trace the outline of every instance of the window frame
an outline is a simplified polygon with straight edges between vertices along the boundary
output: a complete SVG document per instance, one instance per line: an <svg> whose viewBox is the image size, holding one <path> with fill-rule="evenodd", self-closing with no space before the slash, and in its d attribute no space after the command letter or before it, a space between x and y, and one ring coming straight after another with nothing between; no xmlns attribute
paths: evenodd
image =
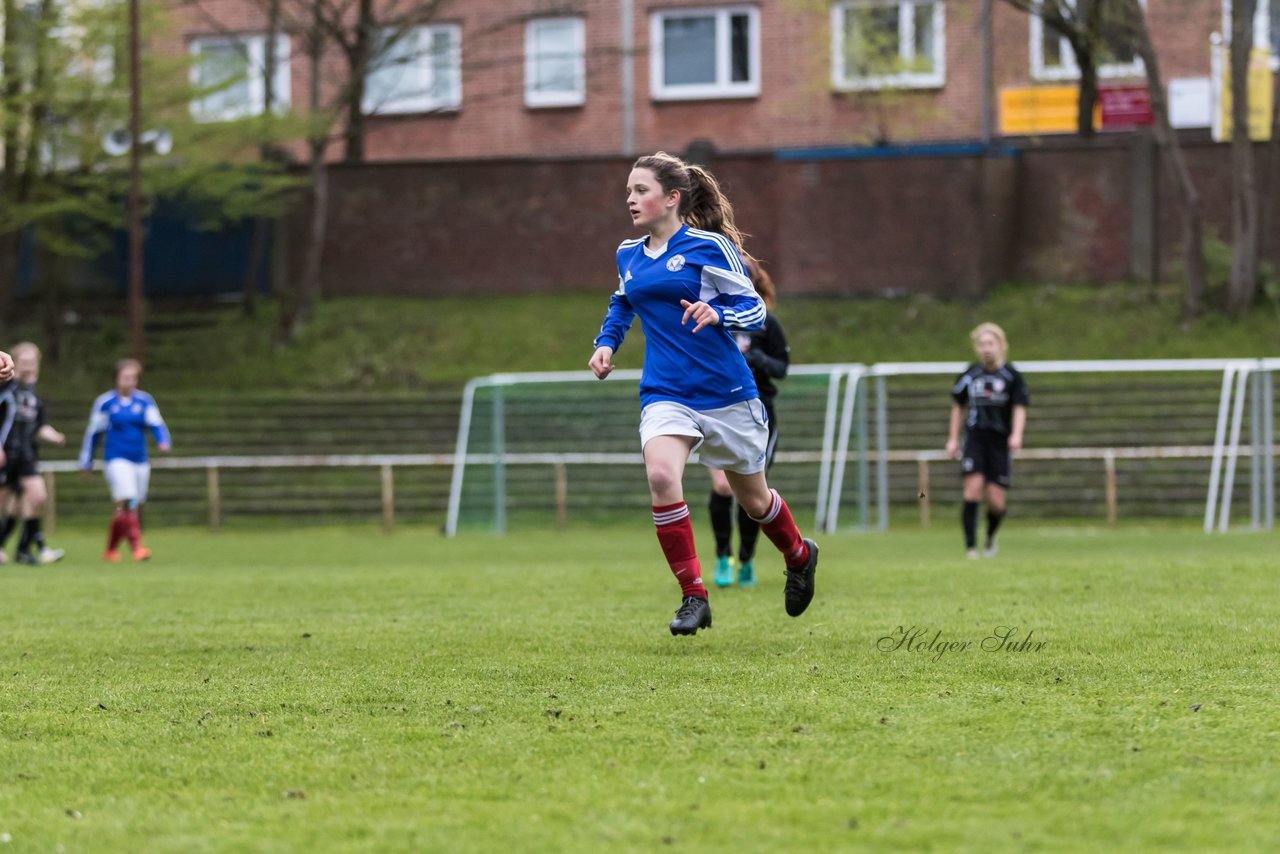
<svg viewBox="0 0 1280 854"><path fill-rule="evenodd" d="M1058 35L1060 53L1064 61L1060 66L1045 67L1043 47L1046 25L1040 15L1034 10L1028 16L1030 23L1030 68L1031 78L1036 81L1077 81L1081 75L1074 52L1065 36ZM1135 49L1134 61L1127 63L1104 63L1098 65L1097 72L1099 80L1144 76L1145 66ZM1138 0L1145 10L1147 4L1146 0ZM1074 0L1064 0L1070 4L1074 5Z"/></svg>
<svg viewBox="0 0 1280 854"><path fill-rule="evenodd" d="M753 98L760 96L762 71L760 58L761 29L759 7L744 5L726 6L677 7L652 10L650 14L650 94L652 99L662 101ZM679 18L700 18L713 17L716 23L716 79L715 83L667 84L664 78L666 52L664 34L664 21ZM731 17L745 14L748 19L748 81L736 82L731 81L732 70Z"/></svg>
<svg viewBox="0 0 1280 854"><path fill-rule="evenodd" d="M194 87L200 85L199 74L200 55L207 46L244 45L247 53L246 79L248 83L249 101L244 106L212 110L206 109L201 105L208 97L194 99L190 105L191 116L198 122L212 122L229 121L262 114L265 110L266 92L261 71L265 67L267 33L249 33L238 35L199 35L191 37L187 50L193 61L190 73L190 81ZM277 112L286 112L291 103L291 39L287 33L278 33L276 39L276 67L273 81L274 105Z"/></svg>
<svg viewBox="0 0 1280 854"><path fill-rule="evenodd" d="M577 14L528 19L525 28L525 106L531 108L548 108L582 106L586 100L585 19ZM535 53L535 34L537 29L548 24L562 24L567 22L573 24L573 57L575 64L576 91L542 92L533 88L536 78L539 55Z"/></svg>
<svg viewBox="0 0 1280 854"><path fill-rule="evenodd" d="M830 13L831 37L831 77L834 90L843 92L888 89L941 89L946 84L946 27L945 0L840 0L832 4ZM845 40L846 20L849 11L856 8L885 7L897 8L899 15L900 57L902 44L911 44L914 51L914 14L904 14L904 8L929 4L934 6L932 22L934 29L934 71L928 72L905 71L894 74L877 74L858 77L851 76L846 66ZM911 27L907 32L903 33L903 27Z"/></svg>
<svg viewBox="0 0 1280 854"><path fill-rule="evenodd" d="M418 44L415 50L419 51L411 63L405 63L407 73L430 75L421 81L422 92L392 100L376 102L371 100L369 83L375 73L383 69L372 67L366 72L361 108L363 115L374 116L451 112L460 111L462 102L462 33L460 25L444 23L417 26L409 28ZM446 32L449 36L449 71L453 84L444 97L437 98L429 91L435 84L434 54L429 48L423 49L422 44L430 45L436 32ZM395 30L395 28L381 28L379 34Z"/></svg>

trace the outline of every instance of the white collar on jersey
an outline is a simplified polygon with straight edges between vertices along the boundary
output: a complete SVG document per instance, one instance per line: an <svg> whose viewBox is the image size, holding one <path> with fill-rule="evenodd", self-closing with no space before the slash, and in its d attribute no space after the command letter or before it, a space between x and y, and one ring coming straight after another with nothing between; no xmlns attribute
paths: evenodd
<svg viewBox="0 0 1280 854"><path fill-rule="evenodd" d="M650 259L656 259L662 256L667 250L670 240L655 248L650 248L647 238L645 242L642 246L644 252Z"/></svg>

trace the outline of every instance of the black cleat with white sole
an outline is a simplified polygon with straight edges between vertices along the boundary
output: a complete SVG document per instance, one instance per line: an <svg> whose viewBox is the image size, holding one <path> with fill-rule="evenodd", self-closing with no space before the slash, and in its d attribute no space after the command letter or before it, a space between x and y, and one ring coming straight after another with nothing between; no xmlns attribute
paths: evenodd
<svg viewBox="0 0 1280 854"><path fill-rule="evenodd" d="M694 596L685 596L680 607L676 611L675 619L670 623L670 630L672 635L695 635L698 629L709 629L712 624L712 618L709 602L705 599Z"/></svg>
<svg viewBox="0 0 1280 854"><path fill-rule="evenodd" d="M794 617L800 616L807 608L815 595L815 577L818 558L818 545L812 540L805 537L804 542L808 550L808 558L804 565L799 567L789 567L785 570L786 580L784 590L785 607L788 615Z"/></svg>

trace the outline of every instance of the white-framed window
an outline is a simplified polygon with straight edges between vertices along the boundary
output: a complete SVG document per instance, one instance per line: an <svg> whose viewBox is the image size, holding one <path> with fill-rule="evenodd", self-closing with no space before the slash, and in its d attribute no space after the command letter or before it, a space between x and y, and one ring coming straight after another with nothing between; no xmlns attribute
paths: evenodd
<svg viewBox="0 0 1280 854"><path fill-rule="evenodd" d="M267 36L263 34L235 36L201 37L192 40L190 50L193 60L191 76L193 86L204 93L191 103L191 114L199 121L217 121L234 119L263 113L266 103L264 78ZM276 65L272 85L275 108L283 112L290 104L290 38L282 33L276 40Z"/></svg>
<svg viewBox="0 0 1280 854"><path fill-rule="evenodd" d="M388 29L380 33L375 57L366 78L362 105L366 114L411 113L458 110L461 105L461 29L456 25L433 25L400 30Z"/></svg>
<svg viewBox="0 0 1280 854"><path fill-rule="evenodd" d="M1030 30L1031 73L1034 80L1074 80L1079 78L1079 69L1074 52L1068 40L1044 22L1034 10L1029 16ZM1102 42L1096 57L1098 77L1109 78L1140 76L1144 74L1144 67L1131 39L1120 26L1109 27L1104 20ZM1074 9L1077 0L1060 0ZM1139 0L1145 8L1147 0Z"/></svg>
<svg viewBox="0 0 1280 854"><path fill-rule="evenodd" d="M529 20L526 25L525 38L525 104L530 107L552 107L577 106L585 103L585 28L582 17L560 17Z"/></svg>
<svg viewBox="0 0 1280 854"><path fill-rule="evenodd" d="M938 88L945 84L945 10L943 0L842 0L831 7L832 45L832 82L837 90L852 90L890 88Z"/></svg>
<svg viewBox="0 0 1280 854"><path fill-rule="evenodd" d="M714 8L664 9L651 13L651 92L654 99L661 100L754 97L760 94L760 26L758 9L752 5Z"/></svg>

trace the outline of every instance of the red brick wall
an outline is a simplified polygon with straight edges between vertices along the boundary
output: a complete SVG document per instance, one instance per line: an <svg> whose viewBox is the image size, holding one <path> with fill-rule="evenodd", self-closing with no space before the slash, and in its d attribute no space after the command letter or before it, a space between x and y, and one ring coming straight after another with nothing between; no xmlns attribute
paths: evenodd
<svg viewBox="0 0 1280 854"><path fill-rule="evenodd" d="M448 0L436 20L462 26L463 90L461 110L449 113L370 117L366 156L372 160L408 160L610 155L623 153L619 0ZM637 0L634 9L635 150L683 150L694 139L710 139L719 150L735 152L861 144L882 140L893 141L975 139L981 132L981 37L978 0L946 0L946 83L941 89L843 94L833 92L830 80L830 4L824 0L760 0L762 92L755 98L669 102L651 100L649 78L649 15L655 8L726 5L709 0ZM580 14L584 17L587 49L587 99L584 107L532 110L523 104L524 17L552 12ZM1149 0L1151 22L1166 78L1208 74L1208 34L1218 26L1218 0ZM259 32L265 30L264 0L204 0L198 5L174 1L177 34L184 43L194 34L220 31ZM1031 82L1028 17L995 0L995 86L1025 86ZM292 52L292 101L304 105L308 88L302 40L295 35ZM330 99L344 74L336 54L328 60L324 90Z"/></svg>
<svg viewBox="0 0 1280 854"><path fill-rule="evenodd" d="M1016 156L895 157L884 159L781 160L765 155L723 155L711 164L735 206L739 224L750 234L748 249L767 262L779 283L794 294L975 293L1000 280L1105 282L1125 279L1130 269L1133 146L1123 137L1104 137L1092 143L1072 141L1023 150ZM633 236L620 191L630 162L619 157L589 160L502 161L346 166L332 168L329 239L324 252L324 287L328 293L440 296L595 290L607 294L617 281L612 252L620 240ZM1188 157L1203 195L1208 228L1229 235L1229 148L1223 144L1189 143ZM1179 269L1181 230L1175 188L1158 162L1154 216L1159 271L1169 278ZM294 228L293 269L300 270L303 228ZM1267 181L1265 147L1258 146L1260 180ZM293 222L300 227L308 213L299 209Z"/></svg>

